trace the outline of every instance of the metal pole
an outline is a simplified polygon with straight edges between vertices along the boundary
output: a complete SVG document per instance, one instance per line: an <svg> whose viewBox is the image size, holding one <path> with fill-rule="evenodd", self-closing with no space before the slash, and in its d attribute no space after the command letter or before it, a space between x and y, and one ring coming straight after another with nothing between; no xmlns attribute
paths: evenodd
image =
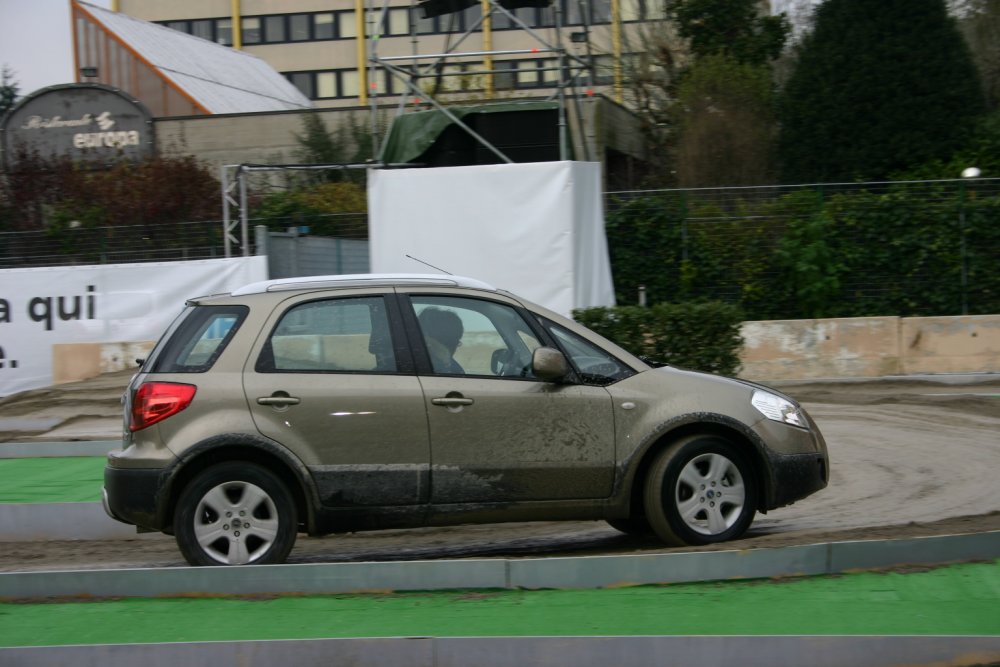
<svg viewBox="0 0 1000 667"><path fill-rule="evenodd" d="M563 23L562 0L555 0L554 5L556 29L556 46L558 53L559 78L558 85L558 102L559 148L561 161L565 161L569 158L566 110L565 88L567 84L566 69L566 56L562 41Z"/></svg>
<svg viewBox="0 0 1000 667"><path fill-rule="evenodd" d="M223 214L223 233L225 257L230 257L231 255L229 229L230 231L230 204L228 174L227 172L228 166L220 166L220 178L222 186Z"/></svg>
<svg viewBox="0 0 1000 667"><path fill-rule="evenodd" d="M238 171L239 192L242 254L245 257L249 256L248 223L246 175L241 165Z"/></svg>
<svg viewBox="0 0 1000 667"><path fill-rule="evenodd" d="M966 184L964 179L960 183L960 283L961 291L961 313L963 316L968 314L968 291L966 225L965 212L966 190Z"/></svg>

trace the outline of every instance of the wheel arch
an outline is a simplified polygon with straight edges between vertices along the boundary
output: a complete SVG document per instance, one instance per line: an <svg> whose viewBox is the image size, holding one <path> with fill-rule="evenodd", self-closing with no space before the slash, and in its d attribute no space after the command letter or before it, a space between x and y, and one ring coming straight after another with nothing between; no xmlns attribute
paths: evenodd
<svg viewBox="0 0 1000 667"><path fill-rule="evenodd" d="M266 438L245 434L224 434L211 437L188 450L180 457L181 462L170 478L162 506L164 525L171 527L178 500L186 485L204 470L216 464L236 461L257 464L278 476L293 496L298 517L306 532L312 533L315 526L315 502L309 501L318 497L310 474L304 464L284 447Z"/></svg>
<svg viewBox="0 0 1000 667"><path fill-rule="evenodd" d="M706 435L720 437L732 443L748 454L755 481L759 490L756 511L765 513L774 488L774 483L767 464L766 447L757 435L742 423L723 415L713 414L701 414L682 417L664 424L638 449L627 474L624 486L628 497L629 514L634 515L637 509L644 515L644 489L647 476L659 453L681 438L696 435Z"/></svg>

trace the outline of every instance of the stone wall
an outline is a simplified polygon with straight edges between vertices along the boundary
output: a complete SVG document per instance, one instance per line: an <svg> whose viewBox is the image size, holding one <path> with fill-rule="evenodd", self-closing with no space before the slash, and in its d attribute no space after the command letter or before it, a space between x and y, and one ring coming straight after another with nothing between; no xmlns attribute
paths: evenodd
<svg viewBox="0 0 1000 667"><path fill-rule="evenodd" d="M925 374L1000 372L1000 315L907 318L887 317L745 322L741 330L745 341L740 376L748 379L783 380Z"/></svg>

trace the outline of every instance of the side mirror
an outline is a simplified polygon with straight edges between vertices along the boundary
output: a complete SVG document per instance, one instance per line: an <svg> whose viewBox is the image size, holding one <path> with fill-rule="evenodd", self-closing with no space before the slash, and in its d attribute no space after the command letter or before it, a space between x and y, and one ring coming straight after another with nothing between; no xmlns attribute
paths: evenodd
<svg viewBox="0 0 1000 667"><path fill-rule="evenodd" d="M560 351L550 347L540 347L534 350L532 357L532 371L537 379L547 382L556 382L562 379L569 373L570 369L567 361L564 355Z"/></svg>

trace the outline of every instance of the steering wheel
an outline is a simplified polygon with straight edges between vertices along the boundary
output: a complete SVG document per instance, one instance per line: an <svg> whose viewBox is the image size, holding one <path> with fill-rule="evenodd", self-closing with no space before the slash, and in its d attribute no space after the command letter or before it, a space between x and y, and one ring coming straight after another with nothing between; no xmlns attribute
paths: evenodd
<svg viewBox="0 0 1000 667"><path fill-rule="evenodd" d="M524 364L513 350L507 349L498 349L493 351L490 364L491 372L498 377L527 376L530 366Z"/></svg>

